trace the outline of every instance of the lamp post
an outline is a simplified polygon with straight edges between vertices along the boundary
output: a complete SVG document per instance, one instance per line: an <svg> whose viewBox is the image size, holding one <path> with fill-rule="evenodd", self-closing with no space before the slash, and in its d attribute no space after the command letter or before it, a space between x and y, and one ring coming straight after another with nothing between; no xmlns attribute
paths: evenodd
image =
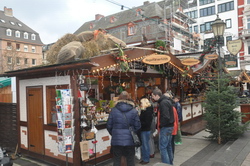
<svg viewBox="0 0 250 166"><path fill-rule="evenodd" d="M219 17L217 14L217 17L215 21L211 24L213 33L214 33L214 36L217 41L218 56L219 64L219 73L218 78L222 77L221 76L222 72L222 65L220 53L220 48L221 44L220 39L222 38L223 40L223 36L226 25ZM221 115L220 117L221 111L221 107L220 102L221 98L220 87L220 79L218 81L218 99L218 116L219 124L218 140L218 144L221 144Z"/></svg>
<svg viewBox="0 0 250 166"><path fill-rule="evenodd" d="M223 36L226 25L226 23L225 23L220 19L218 14L217 13L217 17L215 21L211 24L213 33L214 33L214 36L217 41L218 56L219 60L218 58L219 62L219 73L220 77L222 73L222 65L220 53L220 48L221 44L220 41L221 37L223 40Z"/></svg>

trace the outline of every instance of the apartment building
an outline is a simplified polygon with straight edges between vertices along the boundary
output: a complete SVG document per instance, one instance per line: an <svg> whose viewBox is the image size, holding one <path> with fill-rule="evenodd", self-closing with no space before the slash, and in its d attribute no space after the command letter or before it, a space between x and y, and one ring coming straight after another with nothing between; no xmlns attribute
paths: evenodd
<svg viewBox="0 0 250 166"><path fill-rule="evenodd" d="M239 36L242 40L243 42L243 47L239 54L240 54L240 57L244 57L245 58L240 58L240 62L242 70L243 69L250 70L250 0L238 0L238 26Z"/></svg>
<svg viewBox="0 0 250 166"><path fill-rule="evenodd" d="M4 7L4 11L0 11L0 73L4 73L5 71L9 71L19 69L26 68L42 64L42 48L43 44L38 33L13 16L13 10L10 8Z"/></svg>
<svg viewBox="0 0 250 166"><path fill-rule="evenodd" d="M230 70L239 70L240 68L239 53L237 56L231 55L227 49L227 41L232 40L236 40L240 38L238 28L238 1L230 0L188 0L188 4L184 10L186 14L198 22L193 24L190 26L190 32L197 33L200 37L202 42L202 49L209 45L209 40L211 41L214 37L212 30L211 24L214 22L217 17L217 13L220 18L226 23L226 27L222 41L222 47L220 50L220 54L223 60L228 59L231 61L235 61L235 65L230 65L229 67L226 63L225 66ZM213 49L216 51L216 48Z"/></svg>

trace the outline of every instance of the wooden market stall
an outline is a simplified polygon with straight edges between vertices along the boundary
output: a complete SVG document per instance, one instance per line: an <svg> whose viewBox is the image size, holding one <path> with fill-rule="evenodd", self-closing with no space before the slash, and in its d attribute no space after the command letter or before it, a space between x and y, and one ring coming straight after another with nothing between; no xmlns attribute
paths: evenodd
<svg viewBox="0 0 250 166"><path fill-rule="evenodd" d="M123 72L117 68L117 62L113 54L109 54L93 57L89 59L65 63L34 67L18 70L6 72L3 76L12 77L16 77L17 87L18 137L18 152L59 165L77 165L96 164L111 157L110 152L110 136L106 129L106 122L108 113L113 104L112 99L118 95L120 88L129 92L135 101L145 95L150 93L155 86L165 91L166 79L157 71L148 67L146 71L143 65L140 61L142 58L155 52L152 45L144 47L150 49L129 49L125 51L129 58L129 71ZM173 68L177 65L175 57L170 61ZM93 130L97 131L91 136Z"/></svg>

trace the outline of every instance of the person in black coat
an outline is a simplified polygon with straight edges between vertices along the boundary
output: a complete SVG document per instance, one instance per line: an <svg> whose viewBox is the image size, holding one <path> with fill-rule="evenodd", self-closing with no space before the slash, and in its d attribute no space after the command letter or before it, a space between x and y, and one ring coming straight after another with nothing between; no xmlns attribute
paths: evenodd
<svg viewBox="0 0 250 166"><path fill-rule="evenodd" d="M139 117L138 112L135 108L135 106L134 102L130 100L129 94L125 91L123 91L119 96L118 100L114 108L112 108L108 118L107 125L107 129L109 133L112 137L111 140L112 152L114 157L114 161L113 165L116 166L120 166L121 164L121 156L125 156L127 163L127 165L131 165L131 166L135 165L134 156L135 158L135 146L129 128L130 125L134 131L137 132L141 129L141 125Z"/></svg>
<svg viewBox="0 0 250 166"><path fill-rule="evenodd" d="M143 165L149 163L150 159L150 147L149 143L151 131L151 125L153 117L153 108L150 102L147 98L142 98L140 101L141 115L140 113L141 129L141 138L142 144L141 148L142 160L140 163Z"/></svg>

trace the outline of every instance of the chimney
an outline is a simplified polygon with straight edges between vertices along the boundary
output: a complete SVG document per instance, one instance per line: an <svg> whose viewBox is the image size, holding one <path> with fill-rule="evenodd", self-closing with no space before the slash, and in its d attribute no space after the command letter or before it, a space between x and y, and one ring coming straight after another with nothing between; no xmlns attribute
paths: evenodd
<svg viewBox="0 0 250 166"><path fill-rule="evenodd" d="M4 7L4 14L7 16L13 17L13 13L12 8L10 8Z"/></svg>
<svg viewBox="0 0 250 166"><path fill-rule="evenodd" d="M143 5L147 5L151 2L148 1L144 1Z"/></svg>
<svg viewBox="0 0 250 166"><path fill-rule="evenodd" d="M104 16L100 14L96 14L95 17L96 22L97 21L104 17Z"/></svg>

